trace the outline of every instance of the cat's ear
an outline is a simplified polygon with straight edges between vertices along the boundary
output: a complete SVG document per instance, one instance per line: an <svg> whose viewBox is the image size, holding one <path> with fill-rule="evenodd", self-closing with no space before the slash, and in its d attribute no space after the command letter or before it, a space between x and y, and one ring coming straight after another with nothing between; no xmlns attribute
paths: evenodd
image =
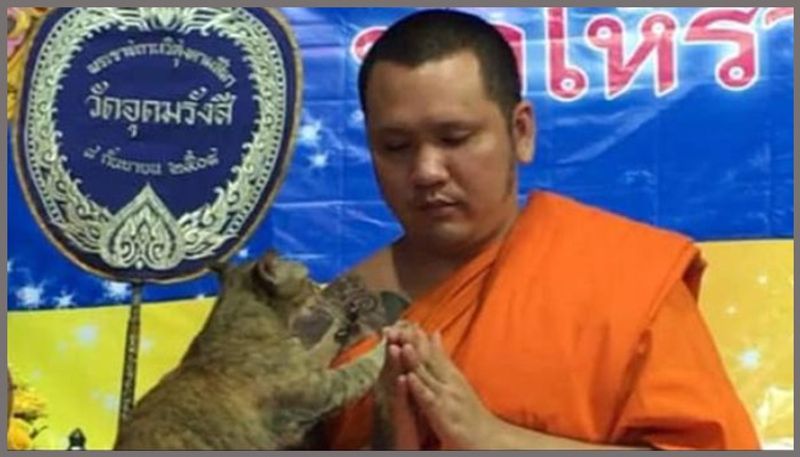
<svg viewBox="0 0 800 457"><path fill-rule="evenodd" d="M254 274L257 278L270 294L275 294L277 285L276 266L278 259L278 253L274 250L269 250L256 262Z"/></svg>
<svg viewBox="0 0 800 457"><path fill-rule="evenodd" d="M207 268L211 271L215 273L220 277L224 277L229 270L230 266L227 262L217 259L207 264Z"/></svg>

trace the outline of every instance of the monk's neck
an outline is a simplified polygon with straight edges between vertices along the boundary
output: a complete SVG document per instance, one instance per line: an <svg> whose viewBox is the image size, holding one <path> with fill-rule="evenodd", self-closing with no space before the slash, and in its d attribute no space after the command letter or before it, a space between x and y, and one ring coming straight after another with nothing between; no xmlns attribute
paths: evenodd
<svg viewBox="0 0 800 457"><path fill-rule="evenodd" d="M516 212L504 226L500 227L489 236L480 241L466 248L455 251L437 251L423 242L404 237L392 245L391 254L398 283L405 293L413 300L417 298L445 280L481 253L491 245L502 240L512 225L517 216Z"/></svg>

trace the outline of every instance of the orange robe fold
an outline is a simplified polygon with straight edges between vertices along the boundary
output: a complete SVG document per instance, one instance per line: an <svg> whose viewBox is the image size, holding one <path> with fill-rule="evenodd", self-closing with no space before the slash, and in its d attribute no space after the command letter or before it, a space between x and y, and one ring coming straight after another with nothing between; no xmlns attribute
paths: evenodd
<svg viewBox="0 0 800 457"><path fill-rule="evenodd" d="M401 318L419 323L427 332L442 331L444 346L489 409L507 422L553 435L594 443L641 445L670 449L705 449L758 448L758 442L748 416L726 374L710 334L701 317L696 299L704 266L691 240L678 234L647 226L547 192L535 192L504 240L489 247L436 288L412 304ZM359 449L369 444L372 421L372 396L368 396L348 408L327 425L329 444L334 449ZM353 359L375 344L375 340L359 343L339 357L337 364Z"/></svg>

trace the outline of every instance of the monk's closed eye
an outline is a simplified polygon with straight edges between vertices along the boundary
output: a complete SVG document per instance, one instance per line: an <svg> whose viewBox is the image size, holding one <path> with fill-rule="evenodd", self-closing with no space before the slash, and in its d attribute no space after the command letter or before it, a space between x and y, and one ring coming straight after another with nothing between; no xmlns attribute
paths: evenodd
<svg viewBox="0 0 800 457"><path fill-rule="evenodd" d="M440 136L440 141L444 146L449 147L457 147L462 145L468 142L472 138L473 134L473 130L463 129L456 129L447 131Z"/></svg>
<svg viewBox="0 0 800 457"><path fill-rule="evenodd" d="M406 150L410 147L410 142L404 141L398 142L389 142L385 143L381 148L382 152L391 153L398 153L402 152Z"/></svg>

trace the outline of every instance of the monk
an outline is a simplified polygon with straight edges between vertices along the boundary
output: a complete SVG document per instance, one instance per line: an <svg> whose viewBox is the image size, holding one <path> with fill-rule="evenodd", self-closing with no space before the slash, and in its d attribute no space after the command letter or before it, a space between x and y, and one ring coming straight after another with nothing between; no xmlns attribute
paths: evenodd
<svg viewBox="0 0 800 457"><path fill-rule="evenodd" d="M409 15L388 29L370 50L360 70L359 87L375 173L384 198L402 225L403 236L352 269L370 288L405 299L399 322L387 328L387 362L373 392L326 425L331 448L458 449L742 449L759 447L752 424L728 377L696 302L704 266L700 253L688 237L627 219L550 192L533 191L521 209L517 201L517 164L532 161L536 131L532 104L520 98L520 79L511 49L495 29L479 18L461 12L430 10ZM369 349L376 340L365 339L346 350L336 363L346 363Z"/></svg>

